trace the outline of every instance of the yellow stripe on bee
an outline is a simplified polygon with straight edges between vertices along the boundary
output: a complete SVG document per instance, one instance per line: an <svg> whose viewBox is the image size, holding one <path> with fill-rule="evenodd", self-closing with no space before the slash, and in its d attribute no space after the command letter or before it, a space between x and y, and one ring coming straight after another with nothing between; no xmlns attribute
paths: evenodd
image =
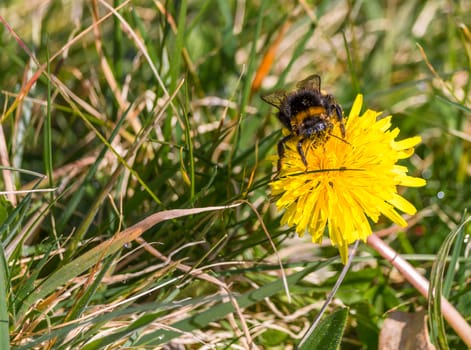
<svg viewBox="0 0 471 350"><path fill-rule="evenodd" d="M326 111L324 107L318 106L313 106L295 115L291 122L291 125L294 126L302 125L302 124L306 118L306 117L319 116L326 113Z"/></svg>

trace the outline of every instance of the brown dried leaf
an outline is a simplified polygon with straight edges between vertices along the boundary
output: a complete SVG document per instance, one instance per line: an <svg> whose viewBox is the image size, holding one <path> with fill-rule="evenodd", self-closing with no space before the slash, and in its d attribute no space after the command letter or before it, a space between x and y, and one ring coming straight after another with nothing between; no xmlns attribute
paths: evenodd
<svg viewBox="0 0 471 350"><path fill-rule="evenodd" d="M426 313L424 310L416 313L409 313L398 311L391 312L383 324L379 337L379 350L435 350L435 347L430 342L426 322Z"/></svg>

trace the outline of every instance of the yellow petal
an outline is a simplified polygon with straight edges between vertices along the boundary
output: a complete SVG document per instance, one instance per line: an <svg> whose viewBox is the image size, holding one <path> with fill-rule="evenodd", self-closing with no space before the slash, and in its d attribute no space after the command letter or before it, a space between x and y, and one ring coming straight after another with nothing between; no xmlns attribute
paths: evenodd
<svg viewBox="0 0 471 350"><path fill-rule="evenodd" d="M421 178L404 175L405 176L401 176L398 180L397 185L408 187L422 187L426 185L426 180L425 180Z"/></svg>
<svg viewBox="0 0 471 350"><path fill-rule="evenodd" d="M415 214L417 210L416 209L412 204L401 196L397 194L395 194L393 198L387 201L395 207L399 209L403 212L411 215Z"/></svg>
<svg viewBox="0 0 471 350"><path fill-rule="evenodd" d="M407 227L407 223L402 216L397 213L392 207L387 207L383 212L384 215L397 224L402 227Z"/></svg>
<svg viewBox="0 0 471 350"><path fill-rule="evenodd" d="M412 148L421 142L421 138L420 136L416 136L414 137L409 138L399 141L395 141L394 143L394 147L392 147L396 150L404 150Z"/></svg>
<svg viewBox="0 0 471 350"><path fill-rule="evenodd" d="M360 115L361 107L362 109L363 100L363 96L362 94L358 94L355 99L351 109L350 112L349 117L356 116Z"/></svg>
<svg viewBox="0 0 471 350"><path fill-rule="evenodd" d="M348 245L343 245L338 247L341 258L341 260L344 265L347 264L349 255L348 249Z"/></svg>

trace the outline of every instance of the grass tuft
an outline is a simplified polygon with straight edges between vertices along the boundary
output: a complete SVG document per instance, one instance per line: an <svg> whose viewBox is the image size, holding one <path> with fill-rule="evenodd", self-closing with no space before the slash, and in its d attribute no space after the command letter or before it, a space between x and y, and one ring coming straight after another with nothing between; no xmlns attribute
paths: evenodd
<svg viewBox="0 0 471 350"><path fill-rule="evenodd" d="M282 1L125 1L59 2L10 0L0 5L0 104L2 108L0 131L1 190L4 195L0 201L0 349L139 349L147 347L293 349L310 325L336 281L341 265L329 243L315 245L279 224L281 214L276 212L267 185L276 173L273 158L282 132L273 110L259 98L263 93L291 86L313 73L322 75L323 89L334 94L347 113L358 92L363 93L366 106L391 115L403 138L421 135L423 143L406 163L412 176L426 178L427 186L403 194L420 212L402 232L384 220L374 227L386 242L432 279L461 314L470 320L469 225L458 231L471 205L471 76L470 2L411 1L385 2L301 1L290 4ZM349 309L341 349L376 349L382 325L390 309L412 313L429 305L390 265L362 243L357 257L326 313ZM439 333L451 349L466 349L465 343L445 324ZM437 254L451 231L461 233L454 247ZM436 259L452 263L446 274L431 267Z"/></svg>

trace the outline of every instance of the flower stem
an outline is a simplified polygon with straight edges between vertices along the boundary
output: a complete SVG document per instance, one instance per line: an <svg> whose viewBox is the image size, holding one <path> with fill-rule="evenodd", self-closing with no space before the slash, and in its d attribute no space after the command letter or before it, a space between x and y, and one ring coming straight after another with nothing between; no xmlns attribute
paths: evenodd
<svg viewBox="0 0 471 350"><path fill-rule="evenodd" d="M405 278L413 286L426 298L428 299L429 281L421 275L405 260L395 251L374 234L367 238L367 243L383 257L389 261ZM462 316L446 298L442 297L441 300L441 309L444 317L457 334L469 348L471 346L471 327Z"/></svg>

